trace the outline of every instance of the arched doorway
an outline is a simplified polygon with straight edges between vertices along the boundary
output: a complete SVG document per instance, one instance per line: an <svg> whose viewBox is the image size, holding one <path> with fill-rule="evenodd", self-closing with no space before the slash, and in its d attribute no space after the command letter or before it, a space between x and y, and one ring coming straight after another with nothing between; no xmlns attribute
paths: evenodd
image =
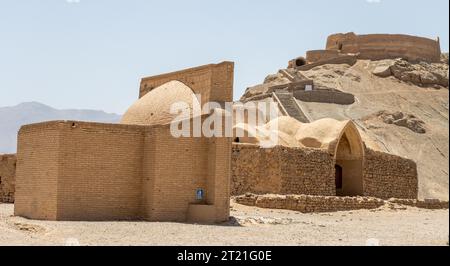
<svg viewBox="0 0 450 266"><path fill-rule="evenodd" d="M344 132L339 140L335 155L336 162L335 171L336 194L339 196L356 196L363 195L363 167L364 147L358 131L353 124L349 124L344 131Z"/></svg>

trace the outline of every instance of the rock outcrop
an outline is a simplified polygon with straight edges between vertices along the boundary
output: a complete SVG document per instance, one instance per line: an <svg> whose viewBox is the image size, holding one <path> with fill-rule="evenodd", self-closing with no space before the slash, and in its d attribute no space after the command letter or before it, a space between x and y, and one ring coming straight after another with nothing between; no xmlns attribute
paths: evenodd
<svg viewBox="0 0 450 266"><path fill-rule="evenodd" d="M425 126L425 122L424 122L413 115L411 114L405 114L402 112L395 112L393 113L385 111L380 111L375 115L379 118L385 123L387 124L391 124L396 125L401 127L405 127L413 131L414 132L421 134L425 134L426 132Z"/></svg>
<svg viewBox="0 0 450 266"><path fill-rule="evenodd" d="M386 77L392 76L402 81L414 84L415 85L423 87L435 87L437 88L444 87L448 88L449 78L448 70L449 72L448 64L436 63L429 63L423 62L416 64L409 63L408 61L400 59L394 60L383 60L375 62L376 66L372 73L377 76L385 78Z"/></svg>

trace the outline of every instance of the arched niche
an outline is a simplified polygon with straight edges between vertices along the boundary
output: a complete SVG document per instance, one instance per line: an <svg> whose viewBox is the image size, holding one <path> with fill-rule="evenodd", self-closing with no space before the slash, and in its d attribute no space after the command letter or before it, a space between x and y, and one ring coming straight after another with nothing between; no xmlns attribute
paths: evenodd
<svg viewBox="0 0 450 266"><path fill-rule="evenodd" d="M336 182L336 194L339 196L356 196L363 195L363 172L364 146L361 137L355 125L351 122L349 122L342 132L337 143L334 153L336 165L335 166L336 172L335 176Z"/></svg>

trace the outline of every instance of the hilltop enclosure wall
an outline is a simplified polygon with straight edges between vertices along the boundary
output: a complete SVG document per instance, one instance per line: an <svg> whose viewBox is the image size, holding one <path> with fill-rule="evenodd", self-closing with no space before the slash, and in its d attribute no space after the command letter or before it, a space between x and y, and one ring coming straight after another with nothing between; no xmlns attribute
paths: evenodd
<svg viewBox="0 0 450 266"><path fill-rule="evenodd" d="M339 51L344 54L349 53L359 54L359 59L377 60L401 58L414 62L420 61L433 62L440 62L441 52L439 40L434 40L421 37L397 34L379 34L357 35L353 33L347 33L345 34L335 34L328 37L327 42L326 49L329 50Z"/></svg>

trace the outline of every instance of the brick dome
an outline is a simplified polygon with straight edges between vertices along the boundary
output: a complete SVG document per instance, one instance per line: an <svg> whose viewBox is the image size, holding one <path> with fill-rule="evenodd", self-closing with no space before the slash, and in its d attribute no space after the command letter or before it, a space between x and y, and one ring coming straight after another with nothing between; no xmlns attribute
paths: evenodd
<svg viewBox="0 0 450 266"><path fill-rule="evenodd" d="M192 89L183 83L178 81L170 81L152 90L134 103L127 111L122 118L121 124L146 125L155 125L168 124L179 116L176 114L171 114L171 106L176 103L181 103L185 105L184 110L189 109L191 115L187 118L192 117L192 111L193 103L198 104L199 103Z"/></svg>

